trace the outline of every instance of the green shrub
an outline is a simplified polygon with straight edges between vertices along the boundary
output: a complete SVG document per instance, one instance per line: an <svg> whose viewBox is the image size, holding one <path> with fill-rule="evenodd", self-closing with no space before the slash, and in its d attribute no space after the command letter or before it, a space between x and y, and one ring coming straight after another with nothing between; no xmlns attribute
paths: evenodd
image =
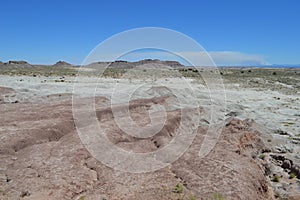
<svg viewBox="0 0 300 200"><path fill-rule="evenodd" d="M292 179L296 177L297 176L293 173L290 173L289 179Z"/></svg>
<svg viewBox="0 0 300 200"><path fill-rule="evenodd" d="M85 196L80 196L79 200L84 200L85 198Z"/></svg>
<svg viewBox="0 0 300 200"><path fill-rule="evenodd" d="M183 191L183 185L181 183L177 183L173 191L175 193L182 193Z"/></svg>
<svg viewBox="0 0 300 200"><path fill-rule="evenodd" d="M196 200L196 197L195 196L191 196L190 195L189 200Z"/></svg>
<svg viewBox="0 0 300 200"><path fill-rule="evenodd" d="M214 193L213 195L213 199L218 200L223 200L224 199L223 195L218 193Z"/></svg>
<svg viewBox="0 0 300 200"><path fill-rule="evenodd" d="M279 182L280 180L280 179L278 175L274 175L276 176L273 176L272 181L275 182Z"/></svg>

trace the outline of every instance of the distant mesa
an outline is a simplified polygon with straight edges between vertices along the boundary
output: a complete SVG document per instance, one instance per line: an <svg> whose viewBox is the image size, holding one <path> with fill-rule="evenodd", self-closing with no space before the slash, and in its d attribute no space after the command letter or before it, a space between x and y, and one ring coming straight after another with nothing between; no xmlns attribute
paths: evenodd
<svg viewBox="0 0 300 200"><path fill-rule="evenodd" d="M153 68L161 68L165 66L176 68L180 68L185 66L180 63L181 62L173 61L164 61L156 59L144 59L144 60L129 62L131 61L118 60L111 62L105 61L107 62L100 61L92 63L86 66L88 66L92 68L102 67L117 68L141 68L139 67L146 68L148 67Z"/></svg>
<svg viewBox="0 0 300 200"><path fill-rule="evenodd" d="M127 61L121 60L116 60L115 63L129 63Z"/></svg>
<svg viewBox="0 0 300 200"><path fill-rule="evenodd" d="M52 66L73 66L71 64L64 61L59 61Z"/></svg>
<svg viewBox="0 0 300 200"><path fill-rule="evenodd" d="M152 64L159 65L165 65L171 67L185 67L182 64L176 61L163 61L156 59L146 59L135 62L130 62L121 60L117 60L117 61L111 63L109 67L112 68L129 68L138 67L144 65Z"/></svg>
<svg viewBox="0 0 300 200"><path fill-rule="evenodd" d="M8 64L17 65L29 65L29 63L25 61L8 61L7 65Z"/></svg>
<svg viewBox="0 0 300 200"><path fill-rule="evenodd" d="M3 63L4 62L0 62L0 65L4 66L4 65L8 66L21 68L25 67L29 67L33 66L28 63L29 62L23 61L10 61Z"/></svg>
<svg viewBox="0 0 300 200"><path fill-rule="evenodd" d="M144 59L146 60L142 60L134 63L138 64L136 65L150 64L154 63L157 64L166 65L170 67L183 67L183 65L177 61L163 61L156 59Z"/></svg>

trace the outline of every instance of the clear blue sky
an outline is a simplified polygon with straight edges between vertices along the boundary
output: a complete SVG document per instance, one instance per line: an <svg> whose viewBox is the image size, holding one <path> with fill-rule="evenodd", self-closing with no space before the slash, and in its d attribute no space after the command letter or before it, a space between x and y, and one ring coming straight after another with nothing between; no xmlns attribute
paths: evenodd
<svg viewBox="0 0 300 200"><path fill-rule="evenodd" d="M294 0L218 0L193 1L133 0L124 1L54 0L2 0L0 6L1 10L0 15L0 61L17 60L25 60L32 63L53 63L59 60L63 60L73 63L80 63L95 46L112 35L129 29L149 26L170 28L183 33L193 38L203 46L206 50L214 52L229 52L261 56L266 62L274 64L300 64L300 1Z"/></svg>

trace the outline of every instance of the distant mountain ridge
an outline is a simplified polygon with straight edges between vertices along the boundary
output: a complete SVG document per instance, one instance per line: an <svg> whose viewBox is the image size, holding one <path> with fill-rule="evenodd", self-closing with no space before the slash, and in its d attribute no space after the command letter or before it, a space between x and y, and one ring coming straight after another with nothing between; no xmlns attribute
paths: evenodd
<svg viewBox="0 0 300 200"><path fill-rule="evenodd" d="M121 60L117 60L113 62L100 62L102 61L92 63L87 65L88 66L95 66L93 67L102 66L107 66L111 68L131 68L144 65L151 64L158 66L165 65L167 66L176 68L177 67L184 67L184 65L183 65L177 61L163 61L156 59L155 60L151 59L144 59L146 60L142 60L134 62L125 61ZM15 61L1 62L0 60L0 65L16 67L21 67L19 68L28 67L52 66L57 67L77 67L80 65L73 65L67 62L63 61L59 61L52 65L46 65L40 64L42 65L31 64L25 61L21 60L22 61Z"/></svg>
<svg viewBox="0 0 300 200"><path fill-rule="evenodd" d="M113 62L101 61L91 63L85 66L94 68L99 67L120 68L132 68L140 66L157 68L162 66L163 65L174 68L187 67L189 67L181 64L180 62L176 61L167 60L149 59L143 59L145 60L135 61L133 62L121 60L117 60ZM63 61L59 61L52 65L42 64L31 64L26 61L22 60L11 60L7 62L1 62L0 60L0 67L5 66L17 68L34 67L40 67L44 66L46 67L50 66L59 67L78 67L81 65L76 65ZM242 66L224 66L220 65L217 67L224 68L222 67L243 68L300 68L300 64L272 64L270 65L266 65L246 66L248 65Z"/></svg>

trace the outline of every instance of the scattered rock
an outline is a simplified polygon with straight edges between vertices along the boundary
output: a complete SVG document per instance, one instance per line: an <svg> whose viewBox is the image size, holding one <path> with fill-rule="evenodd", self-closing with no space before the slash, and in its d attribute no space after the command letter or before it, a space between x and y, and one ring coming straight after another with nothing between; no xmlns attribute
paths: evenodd
<svg viewBox="0 0 300 200"><path fill-rule="evenodd" d="M291 171L291 172L295 174L299 179L300 177L300 166L296 164L294 164L293 166L292 164Z"/></svg>
<svg viewBox="0 0 300 200"><path fill-rule="evenodd" d="M285 159L286 158L282 155L280 155L274 154L276 155L272 154L271 153L271 157L276 160L282 161L282 163Z"/></svg>
<svg viewBox="0 0 300 200"><path fill-rule="evenodd" d="M275 134L284 135L289 135L287 132L280 129L279 129L275 131Z"/></svg>
<svg viewBox="0 0 300 200"><path fill-rule="evenodd" d="M293 153L294 150L291 146L287 145L279 145L281 146L276 146L273 148L273 152L276 153Z"/></svg>
<svg viewBox="0 0 300 200"><path fill-rule="evenodd" d="M291 169L292 165L292 161L285 159L282 164L282 168L287 169Z"/></svg>
<svg viewBox="0 0 300 200"><path fill-rule="evenodd" d="M269 175L273 174L274 169L273 165L272 165L269 163L264 163L263 165L265 173L265 176L269 176Z"/></svg>
<svg viewBox="0 0 300 200"><path fill-rule="evenodd" d="M273 151L268 147L266 147L262 149L262 153L268 153Z"/></svg>
<svg viewBox="0 0 300 200"><path fill-rule="evenodd" d="M232 111L228 113L224 116L226 116L235 117L239 115L241 113L236 111Z"/></svg>
<svg viewBox="0 0 300 200"><path fill-rule="evenodd" d="M27 191L22 191L20 195L20 197L23 197L21 198L28 196L30 196L30 193Z"/></svg>

